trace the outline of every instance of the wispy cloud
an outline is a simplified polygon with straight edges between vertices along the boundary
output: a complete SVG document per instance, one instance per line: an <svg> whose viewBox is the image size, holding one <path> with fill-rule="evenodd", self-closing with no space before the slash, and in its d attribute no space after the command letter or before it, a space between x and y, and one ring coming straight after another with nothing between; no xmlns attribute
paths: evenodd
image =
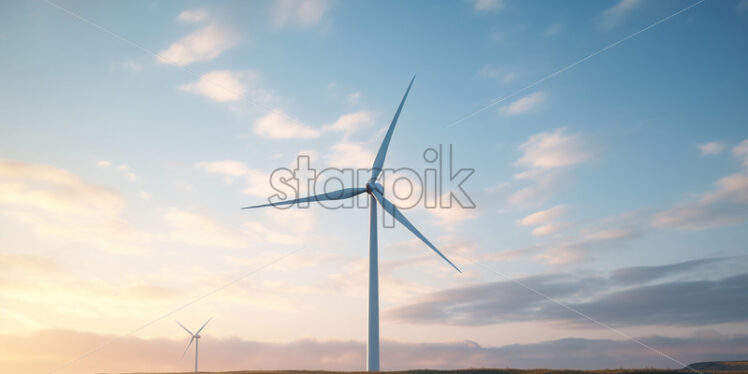
<svg viewBox="0 0 748 374"><path fill-rule="evenodd" d="M544 92L540 91L528 95L517 100L508 105L501 107L501 112L510 115L515 115L524 114L529 112L535 109L542 103L546 100L547 95Z"/></svg>
<svg viewBox="0 0 748 374"><path fill-rule="evenodd" d="M374 119L372 114L366 110L362 110L357 112L342 115L333 123L323 126L323 130L343 132L347 136L359 130L364 127L370 126L373 122Z"/></svg>
<svg viewBox="0 0 748 374"><path fill-rule="evenodd" d="M628 367L633 361L644 367L674 367L673 362L654 354L631 341L600 339L569 338L526 344L514 344L500 347L482 346L473 341L426 343L415 343L386 340L382 341L382 353L388 356L385 369L419 369L426 367L449 369L461 369L467 367L565 368L602 369L613 367ZM343 371L362 370L365 359L365 341L322 341L309 339L280 343L253 341L232 337L211 337L201 355L201 364L212 371L228 371L243 370L249 367L259 370L318 368L326 370ZM80 353L81 347L100 346L111 340L114 336L67 330L41 330L28 334L0 334L0 344L7 349L7 357L13 357L14 374L31 374L48 371L50 362L63 362ZM184 372L191 364L185 360L177 360L186 345L184 339L151 339L136 337L119 338L115 349L107 348L77 363L74 368L78 372L147 372L157 368L163 371ZM650 336L636 336L644 343L661 349L676 357L688 357L693 361L727 360L747 355L748 337L741 335L724 335L714 333L680 337ZM0 361L0 365L7 367L8 361ZM47 349L38 350L41 345Z"/></svg>
<svg viewBox="0 0 748 374"><path fill-rule="evenodd" d="M744 169L738 172L719 179L712 190L690 198L672 208L654 215L652 225L656 227L666 227L690 230L700 230L739 223L748 220L748 170ZM744 140L732 150L733 155L741 162L743 166L748 168L748 139Z"/></svg>
<svg viewBox="0 0 748 374"><path fill-rule="evenodd" d="M215 71L204 74L197 82L181 85L178 89L188 92L199 94L212 100L219 102L232 102L241 100L246 92L246 80L252 78L252 73L246 72L234 72L225 70Z"/></svg>
<svg viewBox="0 0 748 374"><path fill-rule="evenodd" d="M543 202L547 196L552 193L560 177L560 170L587 161L591 156L580 134L568 134L565 128L559 128L552 132L545 132L533 135L519 147L524 154L516 161L516 165L528 168L514 175L515 181L519 183L531 182L533 184L521 188L510 195L507 200L510 205L521 206L530 203L538 204Z"/></svg>
<svg viewBox="0 0 748 374"><path fill-rule="evenodd" d="M207 20L209 16L207 12L203 9L193 9L189 10L185 10L181 12L178 16L178 20L183 21L181 22L195 23Z"/></svg>
<svg viewBox="0 0 748 374"><path fill-rule="evenodd" d="M702 144L698 144L699 151L702 156L719 154L725 149L725 145L720 142L715 141L711 142Z"/></svg>
<svg viewBox="0 0 748 374"><path fill-rule="evenodd" d="M525 166L535 169L552 169L571 166L585 161L590 158L590 153L587 151L580 135L576 134L568 134L566 128L559 128L552 132L545 132L533 135L524 143L519 148L524 152L523 156L517 161L517 165Z"/></svg>
<svg viewBox="0 0 748 374"><path fill-rule="evenodd" d="M494 12L502 10L505 6L504 1L502 0L469 0L473 6L473 10L477 12Z"/></svg>
<svg viewBox="0 0 748 374"><path fill-rule="evenodd" d="M601 27L606 28L612 28L622 23L629 14L642 4L642 0L620 0L617 4L605 10L598 16L598 20Z"/></svg>
<svg viewBox="0 0 748 374"><path fill-rule="evenodd" d="M174 43L164 50L158 52L159 57L156 59L163 64L170 64L183 66L198 62L208 61L216 58L224 52L238 43L239 38L233 31L224 26L216 24L209 24L189 34L177 42Z"/></svg>
<svg viewBox="0 0 748 374"><path fill-rule="evenodd" d="M515 80L517 76L516 72L510 70L506 68L488 65L486 65L478 72L478 76L494 79L497 79L503 83L506 84L510 83Z"/></svg>
<svg viewBox="0 0 748 374"><path fill-rule="evenodd" d="M320 131L304 124L296 120L291 119L279 109L274 109L255 121L253 127L253 132L258 135L264 138L275 139L305 139L316 138L320 136Z"/></svg>
<svg viewBox="0 0 748 374"><path fill-rule="evenodd" d="M275 27L295 26L298 27L309 27L318 24L324 17L329 10L330 4L328 0L275 0L271 10L271 16Z"/></svg>
<svg viewBox="0 0 748 374"><path fill-rule="evenodd" d="M666 269L649 269L653 276L641 279L633 285L629 277L625 283L620 283L622 273L627 273L627 269L619 269L610 274L600 275L556 273L531 276L517 279L522 284L587 315L613 326L658 326L671 325L704 326L723 323L738 323L747 320L748 302L741 297L748 289L748 273L729 273L714 281L703 268L714 261L700 263L690 266L664 265ZM402 322L423 324L437 322L450 324L479 326L524 321L560 323L579 328L605 328L561 307L554 302L528 291L511 280L479 284L435 292L411 303L385 312L388 317ZM714 308L710 306L728 302L732 308ZM691 279L671 279L674 274L687 275ZM691 297L684 298L682 292L687 292ZM696 271L700 267L704 270Z"/></svg>

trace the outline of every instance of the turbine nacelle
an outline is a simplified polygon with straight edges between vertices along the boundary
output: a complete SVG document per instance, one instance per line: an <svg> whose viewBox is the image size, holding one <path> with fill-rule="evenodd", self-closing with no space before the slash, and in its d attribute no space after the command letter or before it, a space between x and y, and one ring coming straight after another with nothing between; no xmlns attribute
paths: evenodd
<svg viewBox="0 0 748 374"><path fill-rule="evenodd" d="M375 190L382 194L384 193L384 189L382 185L379 183L374 181L370 181L365 185L366 191L367 193L371 194Z"/></svg>

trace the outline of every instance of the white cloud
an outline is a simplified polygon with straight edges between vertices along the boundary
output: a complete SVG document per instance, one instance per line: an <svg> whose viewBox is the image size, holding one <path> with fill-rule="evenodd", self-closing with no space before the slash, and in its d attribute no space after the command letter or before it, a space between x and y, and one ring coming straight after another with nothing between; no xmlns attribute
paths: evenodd
<svg viewBox="0 0 748 374"><path fill-rule="evenodd" d="M354 92L352 93L351 93L346 97L348 104L352 105L357 104L360 99L362 94L359 92Z"/></svg>
<svg viewBox="0 0 748 374"><path fill-rule="evenodd" d="M534 226L547 224L559 218L565 214L569 209L569 205L558 205L549 209L533 213L523 218L519 223L524 226Z"/></svg>
<svg viewBox="0 0 748 374"><path fill-rule="evenodd" d="M732 151L733 155L741 161L743 165L744 166L748 167L748 139L744 139L738 146L734 147Z"/></svg>
<svg viewBox="0 0 748 374"><path fill-rule="evenodd" d="M167 235L170 240L192 245L214 247L239 248L247 246L246 239L237 231L225 226L218 222L206 216L191 212L180 210L171 210L164 214L163 218L169 227Z"/></svg>
<svg viewBox="0 0 748 374"><path fill-rule="evenodd" d="M514 180L532 182L533 184L519 189L507 198L508 204L518 206L542 203L547 196L553 191L560 177L560 169L578 164L589 159L590 155L585 149L585 145L580 135L568 135L565 128L560 128L552 132L545 132L533 135L524 143L520 145L523 155L515 164L529 168L514 175Z"/></svg>
<svg viewBox="0 0 748 374"><path fill-rule="evenodd" d="M329 9L329 1L325 0L276 0L271 10L274 27L284 27L290 25L301 27L310 27L320 22Z"/></svg>
<svg viewBox="0 0 748 374"><path fill-rule="evenodd" d="M208 61L214 59L228 49L236 45L238 41L238 37L230 30L222 26L216 24L212 24L203 27L188 35L159 53L157 59L160 63L184 66L196 62Z"/></svg>
<svg viewBox="0 0 748 374"><path fill-rule="evenodd" d="M109 168L107 167L111 166L111 162L105 160L101 160L97 162L97 164L98 166L104 168Z"/></svg>
<svg viewBox="0 0 748 374"><path fill-rule="evenodd" d="M748 169L738 172L719 179L712 190L698 195L683 202L668 210L656 214L653 218L652 225L656 227L669 227L690 230L700 230L720 226L735 224L748 220ZM740 160L744 167L748 167L748 138L732 149L733 155Z"/></svg>
<svg viewBox="0 0 748 374"><path fill-rule="evenodd" d="M187 92L199 94L218 102L227 102L240 101L245 94L246 90L245 82L251 75L251 73L243 72L232 72L225 69L220 71L213 71L205 74L195 83L180 85L179 89Z"/></svg>
<svg viewBox="0 0 748 374"><path fill-rule="evenodd" d="M560 128L552 132L545 132L533 135L524 143L519 147L524 153L516 164L538 169L550 169L571 166L586 161L591 156L584 148L584 143L579 135L568 135L565 128Z"/></svg>
<svg viewBox="0 0 748 374"><path fill-rule="evenodd" d="M244 194L264 198L268 198L276 193L269 184L270 174L260 170L251 168L241 161L231 160L226 160L199 162L194 164L196 169L212 174L223 176L223 179L226 184L233 184L235 179L244 180L245 184L241 192Z"/></svg>
<svg viewBox="0 0 748 374"><path fill-rule="evenodd" d="M242 162L234 160L219 160L221 161L205 162L199 162L195 164L195 168L211 173L215 173L227 176L236 177L243 176L249 173L249 168Z"/></svg>
<svg viewBox="0 0 748 374"><path fill-rule="evenodd" d="M719 154L725 149L725 145L723 143L714 141L715 142L711 142L703 144L698 144L698 147L702 156L709 155Z"/></svg>
<svg viewBox="0 0 748 374"><path fill-rule="evenodd" d="M205 10L199 9L195 9L191 10L187 10L183 11L178 15L178 19L183 22L195 23L203 21L208 18L208 14Z"/></svg>
<svg viewBox="0 0 748 374"><path fill-rule="evenodd" d="M124 219L122 215L125 205L125 200L119 193L106 188L89 184L70 172L51 166L0 159L0 213L12 220L31 228L42 239L59 246L70 245L77 247L88 245L96 249L119 253L141 253L147 249L144 245L151 235L132 228Z"/></svg>
<svg viewBox="0 0 748 374"><path fill-rule="evenodd" d="M563 28L565 26L561 23L555 23L546 28L542 34L543 36L548 37L558 34Z"/></svg>
<svg viewBox="0 0 748 374"><path fill-rule="evenodd" d="M373 122L373 117L370 112L363 110L357 112L341 115L334 123L323 126L323 130L339 131L349 135L354 132L363 127L371 125Z"/></svg>
<svg viewBox="0 0 748 374"><path fill-rule="evenodd" d="M131 60L127 60L129 61L125 61L120 64L121 68L132 72L139 72L143 70L144 66L141 64Z"/></svg>
<svg viewBox="0 0 748 374"><path fill-rule="evenodd" d="M253 128L254 133L264 138L277 139L287 139L302 138L306 139L319 137L320 133L318 130L291 119L279 109L275 109L255 121Z"/></svg>
<svg viewBox="0 0 748 374"><path fill-rule="evenodd" d="M500 81L505 84L510 83L516 79L517 73L508 70L507 68L485 65L478 73L479 76L484 77L501 80Z"/></svg>
<svg viewBox="0 0 748 374"><path fill-rule="evenodd" d="M121 164L116 168L121 172L122 172L125 177L132 182L136 181L137 177L136 176L131 170L129 166L125 164Z"/></svg>
<svg viewBox="0 0 748 374"><path fill-rule="evenodd" d="M611 28L616 26L623 22L626 17L643 2L640 0L621 0L614 6L603 11L599 16L599 22L602 27L607 28Z"/></svg>
<svg viewBox="0 0 748 374"><path fill-rule="evenodd" d="M472 0L473 6L474 11L479 12L491 12L498 11L504 8L504 4L502 0Z"/></svg>
<svg viewBox="0 0 748 374"><path fill-rule="evenodd" d="M508 105L501 107L502 112L508 115L515 115L524 114L529 112L545 101L547 95L543 92L536 92L526 96L519 99Z"/></svg>
<svg viewBox="0 0 748 374"><path fill-rule="evenodd" d="M655 215L652 222L654 227L670 227L691 230L699 230L739 223L748 219L748 174L744 171L721 178L717 181L713 190L699 195L694 199L684 202L673 208Z"/></svg>

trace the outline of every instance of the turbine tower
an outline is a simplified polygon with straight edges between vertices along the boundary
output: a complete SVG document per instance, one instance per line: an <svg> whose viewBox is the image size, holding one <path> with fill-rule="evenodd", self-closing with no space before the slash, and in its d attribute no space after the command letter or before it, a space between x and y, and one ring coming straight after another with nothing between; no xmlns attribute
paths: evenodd
<svg viewBox="0 0 748 374"><path fill-rule="evenodd" d="M377 202L388 213L420 239L432 250L459 272L462 272L434 246L425 236L421 234L399 210L396 206L384 197L384 188L377 180L382 170L389 144L405 101L415 78L414 75L403 97L385 136L374 161L371 176L365 187L355 188L349 188L317 195L274 203L245 207L241 209L248 209L272 206L290 205L305 202L348 199L363 193L370 194L370 227L369 250L369 294L368 317L367 366L367 371L379 371L380 367L379 344L379 307L377 229Z"/></svg>
<svg viewBox="0 0 748 374"><path fill-rule="evenodd" d="M199 345L200 333L205 327L212 318L209 318L197 331L194 335L193 333L178 321L176 321L186 332L190 334L191 338L188 345L183 353L182 359L194 340L195 343L195 367L194 371L198 373L198 349Z"/></svg>

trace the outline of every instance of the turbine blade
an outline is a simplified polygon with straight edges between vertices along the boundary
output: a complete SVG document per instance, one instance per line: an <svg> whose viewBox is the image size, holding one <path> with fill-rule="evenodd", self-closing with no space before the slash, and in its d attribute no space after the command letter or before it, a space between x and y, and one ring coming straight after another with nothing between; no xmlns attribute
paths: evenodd
<svg viewBox="0 0 748 374"><path fill-rule="evenodd" d="M333 200L340 200L352 197L362 193L366 192L366 188L348 188L340 190L307 197L273 203L251 206L240 208L243 209L249 209L273 206L290 205L305 202Z"/></svg>
<svg viewBox="0 0 748 374"><path fill-rule="evenodd" d="M388 148L392 135L405 101L407 97L416 76L414 75L406 91L396 112L380 147L372 167L372 175L370 179L370 183L376 181L382 169Z"/></svg>
<svg viewBox="0 0 748 374"><path fill-rule="evenodd" d="M194 336L194 334L188 329L184 326L178 321L175 322L177 323L186 331L192 336Z"/></svg>
<svg viewBox="0 0 748 374"><path fill-rule="evenodd" d="M461 270L455 265L445 256L424 236L419 232L399 210L397 207L388 200L376 189L372 189L372 192L377 200L383 208L386 211L402 224L432 249L437 254L459 272L461 273Z"/></svg>
<svg viewBox="0 0 748 374"><path fill-rule="evenodd" d="M200 333L203 329L212 319L212 318L213 317L209 318L199 330L197 330L196 335L199 335Z"/></svg>
<svg viewBox="0 0 748 374"><path fill-rule="evenodd" d="M192 336L189 343L188 344L181 357L182 358L183 358L190 347L195 338L196 337Z"/></svg>

